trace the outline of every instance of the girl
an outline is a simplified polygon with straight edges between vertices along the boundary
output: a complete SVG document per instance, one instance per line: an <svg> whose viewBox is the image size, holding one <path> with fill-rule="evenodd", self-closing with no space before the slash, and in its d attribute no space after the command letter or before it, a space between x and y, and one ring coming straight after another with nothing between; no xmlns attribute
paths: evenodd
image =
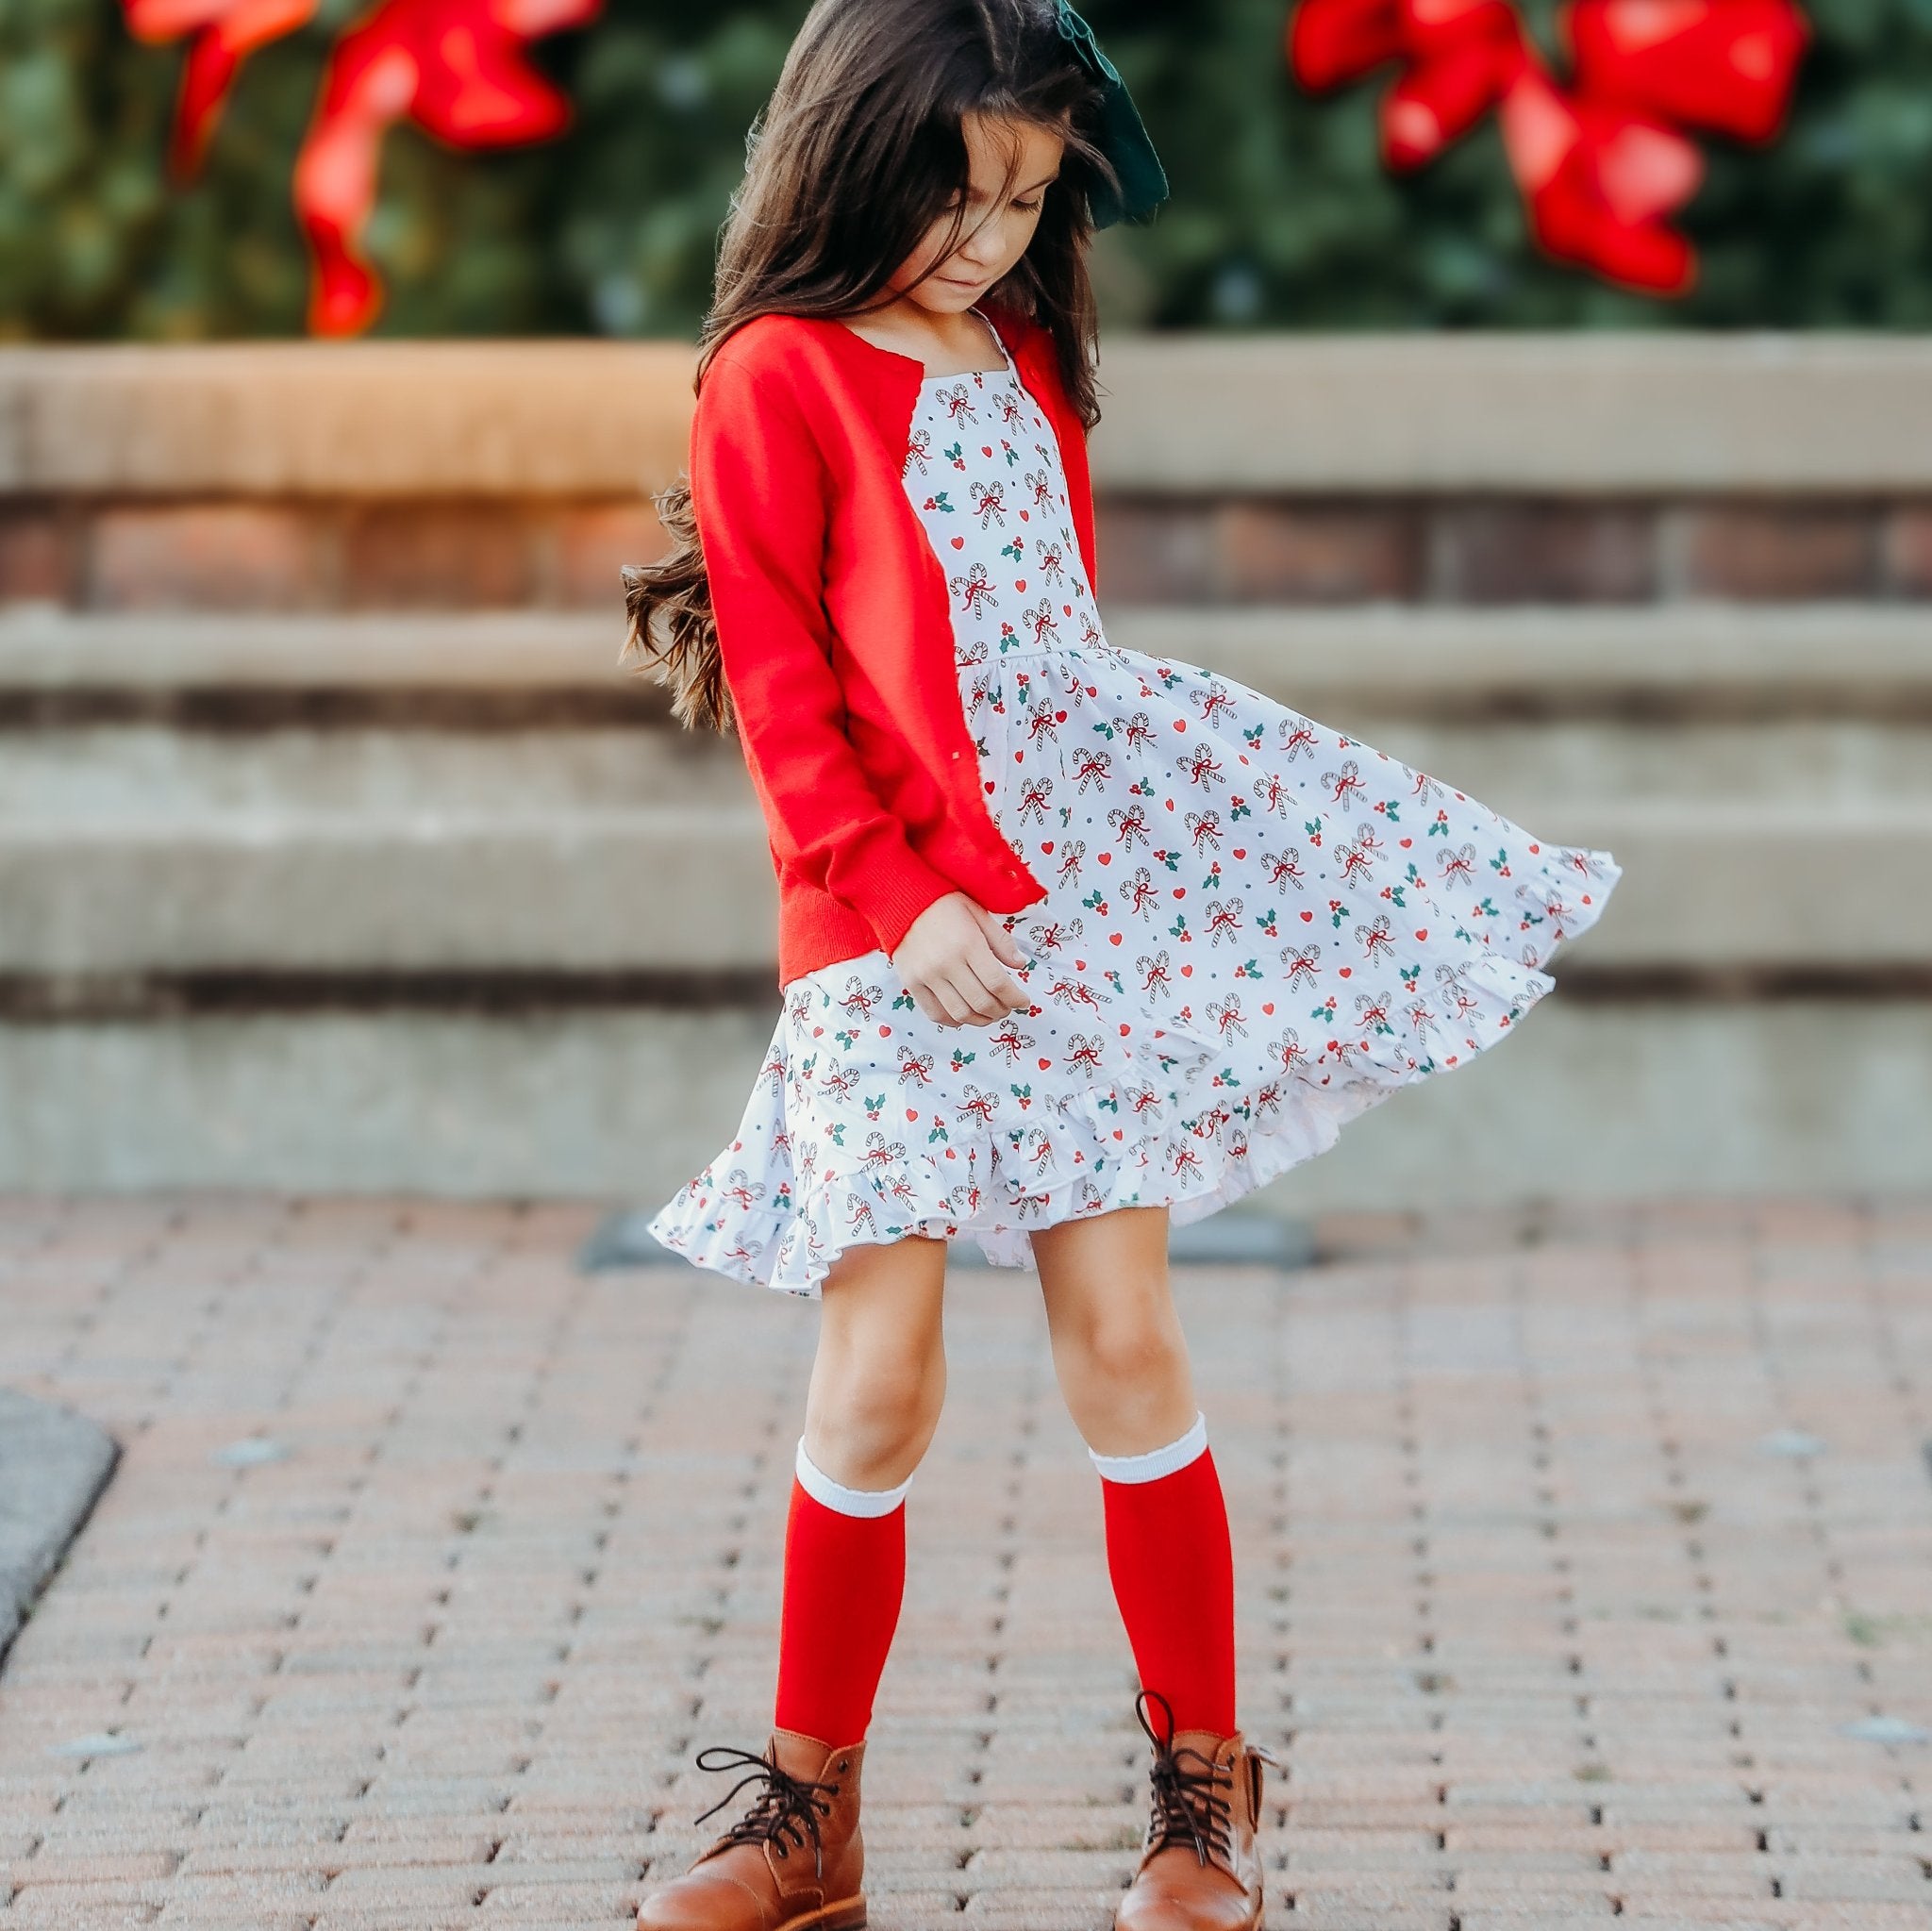
<svg viewBox="0 0 1932 1931"><path fill-rule="evenodd" d="M778 885L781 1017L736 1138L653 1218L656 1237L707 1268L822 1302L821 1329L787 1517L774 1725L761 1756L719 1745L696 1760L760 1786L738 1821L641 1908L643 1931L841 1931L865 1923L858 1792L867 1729L904 1591L906 1490L937 1426L945 1382L941 1307L947 1241L971 1236L996 1265L1037 1264L1058 1381L1100 1477L1108 1565L1141 1685L1134 1708L1152 1743L1150 1811L1120 1931L1260 1923L1262 1764L1276 1759L1236 1724L1233 1575L1226 1513L1168 1282L1168 1225L1201 1218L1332 1144L1341 1124L1392 1091L1485 1051L1548 990L1547 955L1595 921L1618 873L1607 853L1545 844L1472 799L1225 676L1109 644L1100 622L1086 433L1096 420L1086 248L1093 227L1150 213L1167 186L1126 92L1079 17L1058 0L816 0L749 142L700 350L688 478L658 500L675 552L625 573L631 648L657 658L686 724L734 724L767 823Z"/></svg>

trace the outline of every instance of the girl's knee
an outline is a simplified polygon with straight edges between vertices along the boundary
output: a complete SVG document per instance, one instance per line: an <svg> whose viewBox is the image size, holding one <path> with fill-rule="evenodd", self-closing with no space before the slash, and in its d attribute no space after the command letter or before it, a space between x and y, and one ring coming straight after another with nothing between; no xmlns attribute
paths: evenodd
<svg viewBox="0 0 1932 1931"><path fill-rule="evenodd" d="M897 1470L896 1480L922 1457L938 1425L945 1391L944 1363L941 1353L892 1346L844 1348L814 1375L807 1424L813 1440L847 1466L870 1471ZM891 1486L868 1481L850 1486Z"/></svg>
<svg viewBox="0 0 1932 1931"><path fill-rule="evenodd" d="M1121 1311L1105 1314L1081 1324L1064 1340L1087 1376L1124 1388L1169 1376L1187 1358L1184 1340L1175 1324L1151 1311Z"/></svg>

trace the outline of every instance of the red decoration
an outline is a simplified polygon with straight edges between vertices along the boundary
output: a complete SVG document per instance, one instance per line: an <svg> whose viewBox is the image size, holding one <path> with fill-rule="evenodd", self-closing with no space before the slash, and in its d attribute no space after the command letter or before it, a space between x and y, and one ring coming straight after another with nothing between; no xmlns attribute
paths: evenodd
<svg viewBox="0 0 1932 1931"><path fill-rule="evenodd" d="M1680 294L1695 276L1694 252L1668 220L1688 202L1703 176L1702 153L1678 128L1710 129L1751 141L1769 141L1780 130L1810 28L1791 0L1572 0L1563 21L1573 58L1568 88L1552 76L1508 0L1303 0L1288 27L1288 56L1298 80L1313 89L1330 89L1394 60L1402 69L1381 102L1382 146L1389 166L1405 171L1424 164L1491 109L1497 112L1512 173L1525 199L1533 235L1548 254L1635 289Z"/></svg>
<svg viewBox="0 0 1932 1931"><path fill-rule="evenodd" d="M554 136L570 123L569 101L530 65L524 51L530 39L594 18L603 0L383 0L341 35L331 53L316 110L294 166L293 202L314 260L308 323L317 334L350 334L364 328L380 308L381 289L358 245L374 203L381 138L391 122L407 118L451 146L471 147L517 143ZM239 61L246 52L305 24L317 0L124 0L130 32L156 42L192 33L170 156L179 178L198 168Z"/></svg>

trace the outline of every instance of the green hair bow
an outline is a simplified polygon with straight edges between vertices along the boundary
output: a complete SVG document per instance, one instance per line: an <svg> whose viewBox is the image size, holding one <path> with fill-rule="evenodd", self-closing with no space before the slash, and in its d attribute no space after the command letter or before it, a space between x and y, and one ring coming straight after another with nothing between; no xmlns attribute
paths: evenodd
<svg viewBox="0 0 1932 1931"><path fill-rule="evenodd" d="M1119 194L1096 181L1091 198L1093 225L1104 228L1122 219L1143 221L1169 193L1169 185L1161 164L1120 74L1100 48L1088 23L1064 0L1057 0L1057 25L1061 36L1070 43L1076 58L1103 85L1103 104L1098 143L1120 178Z"/></svg>

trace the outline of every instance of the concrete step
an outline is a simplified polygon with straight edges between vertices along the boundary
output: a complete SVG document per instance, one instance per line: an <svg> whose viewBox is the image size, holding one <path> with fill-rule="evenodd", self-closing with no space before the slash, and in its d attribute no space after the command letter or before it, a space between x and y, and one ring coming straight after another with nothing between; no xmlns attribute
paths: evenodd
<svg viewBox="0 0 1932 1931"><path fill-rule="evenodd" d="M767 838L734 740L678 730L611 665L606 626L547 612L482 619L185 619L170 625L16 610L0 619L0 706L14 700L0 780L0 974L27 978L201 974L757 974L775 955ZM1932 875L1932 617L1911 609L1795 608L1777 612L1670 606L1614 611L1125 609L1108 621L1116 642L1208 664L1470 791L1550 840L1609 848L1626 868L1617 911L1576 954L1592 972L1890 971L1920 967L1932 949L1932 899L1903 882ZM269 717L170 720L167 703L250 691L288 695L296 707ZM397 713L318 723L300 707L320 690L399 696ZM517 715L521 697L561 689L614 703L591 721ZM486 725L408 707L450 691L499 696L509 707Z"/></svg>
<svg viewBox="0 0 1932 1931"><path fill-rule="evenodd" d="M0 1025L0 1188L86 1191L179 1187L619 1198L655 1207L731 1140L778 1018L775 992L755 1005L700 1012L650 1008L407 1011L204 1012L175 1019ZM1369 1112L1325 1156L1275 1180L1245 1205L1257 1212L1472 1207L1547 1200L1924 1189L1924 1122L1932 1118L1932 1000L1773 998L1731 1003L1589 999L1560 987L1509 1042Z"/></svg>
<svg viewBox="0 0 1932 1931"><path fill-rule="evenodd" d="M0 974L28 974L291 971L743 972L775 957L774 893L763 823L754 807L525 808L512 802L493 811L426 807L377 811L86 816L0 821ZM1615 915L1580 942L1575 954L1599 968L1762 969L1919 967L1932 951L1932 801L1835 806L1766 794L1732 800L1559 798L1532 799L1522 819L1543 838L1609 849L1625 870Z"/></svg>
<svg viewBox="0 0 1932 1931"><path fill-rule="evenodd" d="M1621 606L1110 607L1102 602L1112 642L1215 668L1319 716L1373 700L1382 714L1655 713L1932 718L1932 606L1847 604L1751 605L1690 602ZM19 604L0 607L0 697L18 708L26 698L161 699L226 692L574 691L604 697L632 718L665 708L656 683L617 665L622 624L613 615L542 610L408 615L96 615Z"/></svg>

